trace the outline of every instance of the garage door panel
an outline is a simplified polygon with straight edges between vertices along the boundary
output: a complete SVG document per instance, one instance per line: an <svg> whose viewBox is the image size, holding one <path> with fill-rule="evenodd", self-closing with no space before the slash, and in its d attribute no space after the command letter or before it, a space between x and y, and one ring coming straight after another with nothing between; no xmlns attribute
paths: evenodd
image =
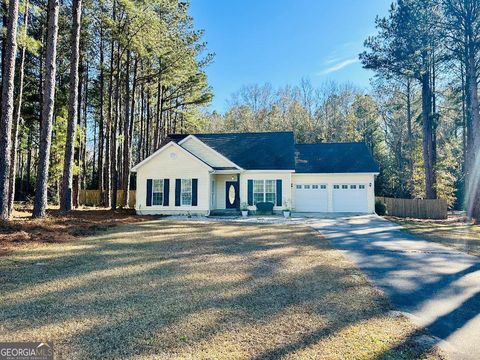
<svg viewBox="0 0 480 360"><path fill-rule="evenodd" d="M364 213L368 212L367 191L365 184L335 184L333 190L333 212L351 212Z"/></svg>
<svg viewBox="0 0 480 360"><path fill-rule="evenodd" d="M300 212L324 212L328 211L328 195L327 188L326 184L297 184L295 188L295 200L296 204L295 209Z"/></svg>

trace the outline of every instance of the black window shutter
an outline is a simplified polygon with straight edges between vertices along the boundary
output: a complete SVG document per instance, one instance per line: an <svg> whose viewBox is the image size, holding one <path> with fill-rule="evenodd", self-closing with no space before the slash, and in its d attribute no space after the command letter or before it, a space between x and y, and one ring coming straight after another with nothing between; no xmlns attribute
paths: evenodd
<svg viewBox="0 0 480 360"><path fill-rule="evenodd" d="M147 179L147 184L146 201L146 206L152 206L152 179Z"/></svg>
<svg viewBox="0 0 480 360"><path fill-rule="evenodd" d="M198 179L192 179L192 206L197 206L198 204Z"/></svg>
<svg viewBox="0 0 480 360"><path fill-rule="evenodd" d="M282 181L281 179L277 179L276 182L276 205L278 206L282 206Z"/></svg>
<svg viewBox="0 0 480 360"><path fill-rule="evenodd" d="M181 179L176 179L175 184L175 206L180 206L181 204Z"/></svg>
<svg viewBox="0 0 480 360"><path fill-rule="evenodd" d="M163 192L164 190L163 199L163 206L169 206L169 179L164 179L164 185Z"/></svg>
<svg viewBox="0 0 480 360"><path fill-rule="evenodd" d="M248 194L247 201L249 206L252 206L253 204L253 180L248 180L247 185Z"/></svg>

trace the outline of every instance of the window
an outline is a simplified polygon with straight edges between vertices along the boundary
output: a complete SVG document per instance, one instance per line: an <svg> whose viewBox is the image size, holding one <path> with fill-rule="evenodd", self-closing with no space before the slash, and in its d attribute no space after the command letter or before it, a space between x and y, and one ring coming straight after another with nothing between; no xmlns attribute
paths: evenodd
<svg viewBox="0 0 480 360"><path fill-rule="evenodd" d="M334 189L339 189L340 188L339 185L334 185Z"/></svg>
<svg viewBox="0 0 480 360"><path fill-rule="evenodd" d="M320 187L317 185L312 185L312 189L317 189Z"/></svg>
<svg viewBox="0 0 480 360"><path fill-rule="evenodd" d="M304 185L304 189L310 189L310 185Z"/></svg>
<svg viewBox="0 0 480 360"><path fill-rule="evenodd" d="M276 184L275 180L254 180L253 185L254 204L261 202L270 202L275 204L276 194ZM301 186L300 184L296 186Z"/></svg>
<svg viewBox="0 0 480 360"><path fill-rule="evenodd" d="M326 189L328 187L325 185L320 185L321 190L322 189Z"/></svg>
<svg viewBox="0 0 480 360"><path fill-rule="evenodd" d="M296 185L296 189L301 189L302 187L302 185Z"/></svg>
<svg viewBox="0 0 480 360"><path fill-rule="evenodd" d="M348 185L342 185L342 189L348 189Z"/></svg>
<svg viewBox="0 0 480 360"><path fill-rule="evenodd" d="M265 201L268 202L275 204L276 193L275 192L276 183L275 180L265 180Z"/></svg>
<svg viewBox="0 0 480 360"><path fill-rule="evenodd" d="M152 205L163 205L164 191L164 180L162 179L153 179L152 194Z"/></svg>
<svg viewBox="0 0 480 360"><path fill-rule="evenodd" d="M254 180L254 191L253 189L254 195L254 204L258 203L259 202L263 202L264 200L264 181L262 180Z"/></svg>
<svg viewBox="0 0 480 360"><path fill-rule="evenodd" d="M365 189L365 185L359 185L359 189Z"/></svg>
<svg viewBox="0 0 480 360"><path fill-rule="evenodd" d="M355 185L350 185L350 189L356 189L357 186Z"/></svg>
<svg viewBox="0 0 480 360"><path fill-rule="evenodd" d="M181 205L186 205L190 206L192 203L192 180L190 179L182 179L181 182Z"/></svg>

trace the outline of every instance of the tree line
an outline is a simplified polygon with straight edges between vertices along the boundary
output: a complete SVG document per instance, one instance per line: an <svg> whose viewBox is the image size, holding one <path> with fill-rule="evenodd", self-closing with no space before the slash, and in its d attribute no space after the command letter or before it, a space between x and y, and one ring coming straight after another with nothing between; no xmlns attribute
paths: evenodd
<svg viewBox="0 0 480 360"><path fill-rule="evenodd" d="M246 86L233 95L224 114L207 114L208 124L213 131L294 130L298 142L335 141L365 141L370 147L381 167L376 190L379 195L409 198L446 199L451 208L466 209L470 217L480 220L480 121L478 97L478 77L480 54L480 0L399 0L392 3L388 16L376 18L377 33L365 40L365 51L358 55L364 67L376 73L371 82L371 90L366 91L349 84L327 83L317 88L313 87L310 81L303 79L299 85L273 89L269 84Z"/></svg>
<svg viewBox="0 0 480 360"><path fill-rule="evenodd" d="M57 202L64 213L78 205L79 188L97 188L103 192L103 207L117 208L117 189L129 189L131 184L130 166L148 156L158 148L168 133L184 132L196 129L199 109L211 100L212 94L204 71L214 55L207 53L202 31L194 27L193 19L188 13L188 3L175 0L73 0L69 1L49 0L2 0L2 19L4 30L2 37L0 152L0 219L7 220L12 216L13 200L34 200L33 217L42 217L46 215L47 202ZM128 204L129 193L125 190L122 204Z"/></svg>
<svg viewBox="0 0 480 360"><path fill-rule="evenodd" d="M381 168L376 190L379 195L408 198L445 198L451 208L466 209L470 217L480 219L480 119L478 97L478 67L480 43L480 2L476 0L398 0L393 3L387 16L376 18L377 33L365 40L365 51L358 56L364 67L374 71L370 89L360 89L353 85L328 82L316 87L306 78L296 84L274 89L270 84L248 84L232 95L223 114L203 111L213 96L204 71L213 59L202 39L203 31L195 28L186 3L173 0L74 0L62 2L51 0L2 1L3 26L2 41L0 151L0 217L5 220L11 216L13 201L35 199L34 216L44 216L47 201L59 203L63 212L77 205L80 188L101 189L103 206L113 208L128 203L128 190L121 204L116 203L118 189L133 188L129 167L158 150L168 133L293 130L298 143L365 141L370 147Z"/></svg>

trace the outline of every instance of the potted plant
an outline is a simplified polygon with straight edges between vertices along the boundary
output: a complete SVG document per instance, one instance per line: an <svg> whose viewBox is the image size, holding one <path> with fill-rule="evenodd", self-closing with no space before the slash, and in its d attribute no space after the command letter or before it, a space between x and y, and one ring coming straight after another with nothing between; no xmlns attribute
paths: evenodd
<svg viewBox="0 0 480 360"><path fill-rule="evenodd" d="M247 217L248 215L248 209L247 202L246 204L245 202L241 204L241 209L242 217Z"/></svg>
<svg viewBox="0 0 480 360"><path fill-rule="evenodd" d="M283 214L285 218L289 218L291 213L288 201L285 201L284 204Z"/></svg>

